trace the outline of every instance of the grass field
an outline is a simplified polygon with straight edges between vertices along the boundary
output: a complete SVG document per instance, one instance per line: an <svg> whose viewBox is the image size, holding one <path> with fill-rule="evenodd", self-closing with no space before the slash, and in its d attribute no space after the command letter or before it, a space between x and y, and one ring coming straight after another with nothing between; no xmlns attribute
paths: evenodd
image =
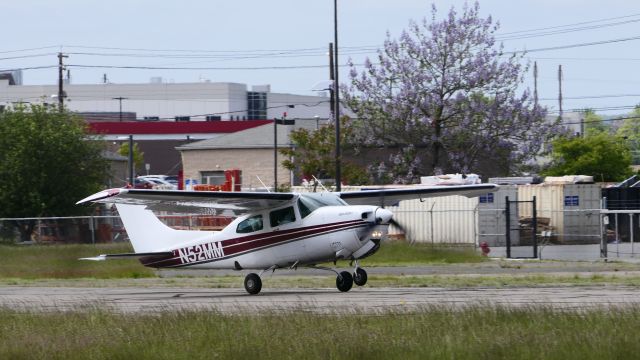
<svg viewBox="0 0 640 360"><path fill-rule="evenodd" d="M96 262L90 261L79 261L78 258L94 256L107 253L124 253L133 251L129 244L117 244L79 245L14 246L4 245L0 246L0 278L27 279L38 279L109 278L128 278L155 277L153 269L144 267L135 259L122 259ZM417 245L412 246L405 243L396 241L384 244L378 253L362 262L364 266L376 266L428 264L467 263L480 262L486 260L470 249L446 249Z"/></svg>
<svg viewBox="0 0 640 360"><path fill-rule="evenodd" d="M35 279L52 279L93 278L99 279L110 278L130 278L151 277L155 276L154 271L141 265L136 259L131 259L111 261L79 261L78 258L95 256L100 254L132 252L131 246L127 243L118 243L116 244L82 245L4 245L0 246L0 278Z"/></svg>
<svg viewBox="0 0 640 360"><path fill-rule="evenodd" d="M425 309L412 314L346 315L315 315L303 313L247 315L226 315L215 312L184 312L134 316L96 311L83 311L68 313L23 313L0 309L0 358L9 359L513 359L633 359L640 353L640 309L636 308L565 312L542 308L516 309L475 307L461 310L439 308Z"/></svg>

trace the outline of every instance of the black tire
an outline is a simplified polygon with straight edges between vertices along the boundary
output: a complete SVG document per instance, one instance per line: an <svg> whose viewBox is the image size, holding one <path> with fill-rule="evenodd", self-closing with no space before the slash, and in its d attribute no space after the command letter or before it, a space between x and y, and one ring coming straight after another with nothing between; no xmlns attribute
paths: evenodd
<svg viewBox="0 0 640 360"><path fill-rule="evenodd" d="M353 284L353 279L352 274L346 271L343 271L337 276L336 281L336 286L340 292L347 292L352 288Z"/></svg>
<svg viewBox="0 0 640 360"><path fill-rule="evenodd" d="M244 286L245 288L248 293L252 295L258 294L261 290L262 286L261 278L256 274L254 273L250 273L245 277Z"/></svg>
<svg viewBox="0 0 640 360"><path fill-rule="evenodd" d="M367 273L364 269L360 268L357 268L353 275L353 279L354 283L358 286L364 286L367 282L368 278Z"/></svg>

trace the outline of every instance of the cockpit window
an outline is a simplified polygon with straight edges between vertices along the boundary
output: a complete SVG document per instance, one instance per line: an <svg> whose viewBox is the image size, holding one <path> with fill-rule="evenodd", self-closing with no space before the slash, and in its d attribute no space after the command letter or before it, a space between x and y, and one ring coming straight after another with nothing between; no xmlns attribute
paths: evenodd
<svg viewBox="0 0 640 360"><path fill-rule="evenodd" d="M300 195L299 202L304 204L312 212L316 209L325 206L342 206L347 205L341 198L333 194L329 193L306 193Z"/></svg>
<svg viewBox="0 0 640 360"><path fill-rule="evenodd" d="M294 207L288 207L286 208L280 209L270 212L270 223L271 227L276 227L285 224L293 222L297 219L295 219Z"/></svg>
<svg viewBox="0 0 640 360"><path fill-rule="evenodd" d="M248 218L239 223L236 230L237 233L249 233L261 230L263 229L263 220L262 215L257 215Z"/></svg>
<svg viewBox="0 0 640 360"><path fill-rule="evenodd" d="M305 218L307 216L312 213L313 209L309 208L302 199L303 198L299 198L298 201L299 213L300 211L301 218Z"/></svg>

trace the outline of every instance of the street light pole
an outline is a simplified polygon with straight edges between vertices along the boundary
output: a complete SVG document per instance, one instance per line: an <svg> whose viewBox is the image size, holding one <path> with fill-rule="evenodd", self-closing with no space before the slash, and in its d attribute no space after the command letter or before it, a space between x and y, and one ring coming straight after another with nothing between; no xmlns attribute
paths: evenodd
<svg viewBox="0 0 640 360"><path fill-rule="evenodd" d="M277 179L277 168L278 166L277 157L278 148L277 143L277 126L278 120L274 118L274 192L278 192Z"/></svg>
<svg viewBox="0 0 640 360"><path fill-rule="evenodd" d="M133 135L129 135L128 143L129 147L128 161L129 163L129 181L131 186L134 187L135 183L134 182L134 165L133 148L134 150L133 141Z"/></svg>
<svg viewBox="0 0 640 360"><path fill-rule="evenodd" d="M115 97L111 99L118 100L119 100L119 121L122 122L122 100L129 99L125 97Z"/></svg>
<svg viewBox="0 0 640 360"><path fill-rule="evenodd" d="M341 160L340 137L340 111L339 90L338 43L338 19L337 0L334 0L334 44L335 48L334 55L335 79L334 84L334 93L335 99L334 106L335 130L336 128L335 136L336 140L335 158L336 166L335 173L336 191L341 191Z"/></svg>

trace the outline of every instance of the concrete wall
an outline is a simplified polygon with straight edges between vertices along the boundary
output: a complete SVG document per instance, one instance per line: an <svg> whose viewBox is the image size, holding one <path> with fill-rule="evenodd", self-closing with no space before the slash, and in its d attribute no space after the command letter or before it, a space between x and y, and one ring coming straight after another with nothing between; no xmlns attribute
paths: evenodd
<svg viewBox="0 0 640 360"><path fill-rule="evenodd" d="M184 175L184 179L191 178L201 181L201 171L220 171L230 169L240 169L242 172L242 186L246 188L258 188L263 186L258 180L257 175L268 186L273 186L274 174L274 155L272 149L209 149L207 150L194 150L182 151L182 159ZM291 172L279 165L278 172L278 184L290 184ZM279 163L283 159L279 154Z"/></svg>

